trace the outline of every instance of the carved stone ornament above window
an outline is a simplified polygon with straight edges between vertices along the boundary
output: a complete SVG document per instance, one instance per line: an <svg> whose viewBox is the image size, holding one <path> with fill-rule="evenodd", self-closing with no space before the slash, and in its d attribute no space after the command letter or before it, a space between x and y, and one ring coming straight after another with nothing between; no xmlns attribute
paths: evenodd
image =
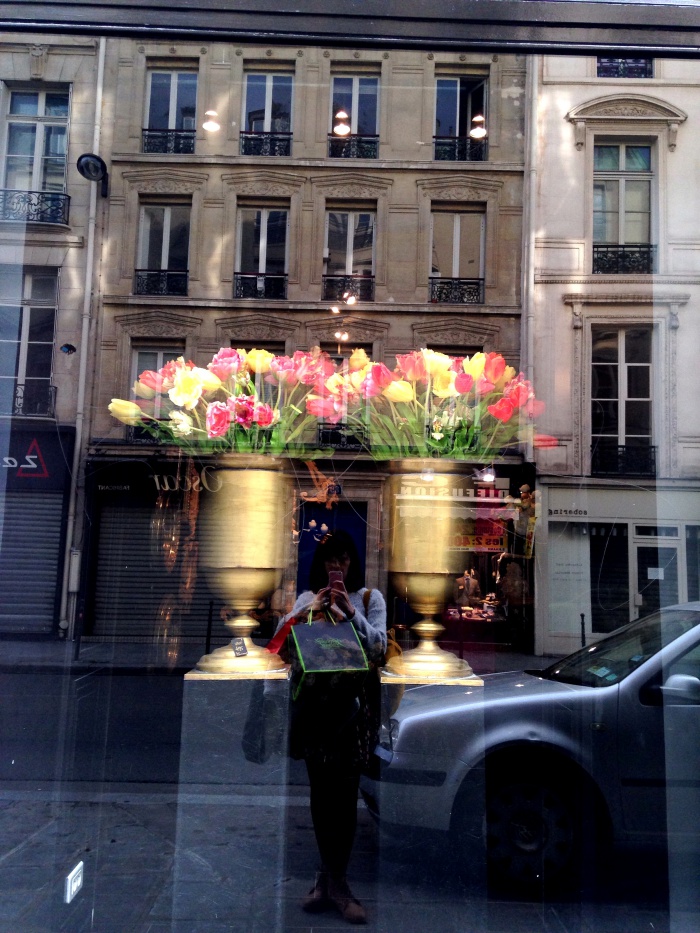
<svg viewBox="0 0 700 933"><path fill-rule="evenodd" d="M621 127L630 126L641 131L667 129L667 138L668 148L675 151L678 127L687 119L687 114L678 108L655 98L637 95L633 96L626 95L600 98L577 106L567 113L566 119L574 125L576 149L580 150L584 148L586 139L586 130L588 125L599 131L619 131Z"/></svg>

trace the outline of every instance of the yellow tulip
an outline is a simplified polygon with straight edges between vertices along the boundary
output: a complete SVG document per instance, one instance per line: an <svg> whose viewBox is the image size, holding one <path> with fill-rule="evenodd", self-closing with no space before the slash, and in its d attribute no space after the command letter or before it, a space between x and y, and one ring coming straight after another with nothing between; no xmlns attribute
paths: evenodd
<svg viewBox="0 0 700 933"><path fill-rule="evenodd" d="M349 358L348 365L351 372L359 371L364 369L371 362L364 349L362 348L355 348Z"/></svg>
<svg viewBox="0 0 700 933"><path fill-rule="evenodd" d="M429 375L434 377L438 374L448 371L452 363L451 358L446 354L429 349L425 348L421 350L426 371Z"/></svg>
<svg viewBox="0 0 700 933"><path fill-rule="evenodd" d="M264 374L270 370L270 364L275 355L265 349L254 349L248 350L246 359L249 369L253 372Z"/></svg>
<svg viewBox="0 0 700 933"><path fill-rule="evenodd" d="M335 373L326 380L325 385L326 389L333 395L337 396L343 394L346 389L345 379L342 373Z"/></svg>
<svg viewBox="0 0 700 933"><path fill-rule="evenodd" d="M455 382L457 374L450 370L440 372L433 376L433 381L432 386L434 395L440 398L456 397L460 394L455 387Z"/></svg>
<svg viewBox="0 0 700 933"><path fill-rule="evenodd" d="M168 393L169 397L174 404L186 409L191 410L195 408L201 397L203 389L203 384L199 374L196 370L180 369L176 371L173 382L173 386Z"/></svg>
<svg viewBox="0 0 700 933"><path fill-rule="evenodd" d="M221 388L222 384L218 376L206 368L195 367L195 368L191 370L192 375L196 375L199 379L202 385L202 390L205 392L211 392Z"/></svg>
<svg viewBox="0 0 700 933"><path fill-rule="evenodd" d="M135 396L145 399L153 399L156 394L155 390L142 383L138 380L135 380L132 390Z"/></svg>
<svg viewBox="0 0 700 933"><path fill-rule="evenodd" d="M143 413L141 409L135 402L119 399L112 399L108 409L114 418L127 425L137 425L143 421Z"/></svg>
<svg viewBox="0 0 700 933"><path fill-rule="evenodd" d="M413 386L408 381L402 380L396 380L383 390L383 395L390 401L395 403L402 402L409 402L413 401L414 395Z"/></svg>
<svg viewBox="0 0 700 933"><path fill-rule="evenodd" d="M349 375L350 384L356 392L360 391L362 383L368 374L371 368L371 361L366 366L359 370L351 371Z"/></svg>
<svg viewBox="0 0 700 933"><path fill-rule="evenodd" d="M472 376L475 381L479 379L483 373L486 357L483 352L477 352L470 358L465 358L462 365L465 373L467 373Z"/></svg>
<svg viewBox="0 0 700 933"><path fill-rule="evenodd" d="M502 375L497 381L495 385L496 389L501 390L505 387L504 386L514 378L516 374L516 370L510 366L506 366L506 367Z"/></svg>

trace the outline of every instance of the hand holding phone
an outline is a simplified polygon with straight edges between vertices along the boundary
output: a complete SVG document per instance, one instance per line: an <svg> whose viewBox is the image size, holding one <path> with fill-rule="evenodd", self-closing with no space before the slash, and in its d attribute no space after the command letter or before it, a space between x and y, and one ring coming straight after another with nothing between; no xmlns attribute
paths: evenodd
<svg viewBox="0 0 700 933"><path fill-rule="evenodd" d="M342 571L329 571L328 580L328 585L331 590L335 592L339 592L345 594L346 590Z"/></svg>

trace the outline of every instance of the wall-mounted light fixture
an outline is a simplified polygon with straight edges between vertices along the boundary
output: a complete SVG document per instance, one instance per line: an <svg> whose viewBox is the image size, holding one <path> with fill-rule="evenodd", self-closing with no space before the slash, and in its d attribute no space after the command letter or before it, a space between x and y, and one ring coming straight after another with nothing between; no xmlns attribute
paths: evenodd
<svg viewBox="0 0 700 933"><path fill-rule="evenodd" d="M109 178L106 164L101 157L93 153L84 153L78 159L76 165L78 171L81 176L92 182L101 182L101 187L100 192L102 197L107 197L109 192L108 183Z"/></svg>

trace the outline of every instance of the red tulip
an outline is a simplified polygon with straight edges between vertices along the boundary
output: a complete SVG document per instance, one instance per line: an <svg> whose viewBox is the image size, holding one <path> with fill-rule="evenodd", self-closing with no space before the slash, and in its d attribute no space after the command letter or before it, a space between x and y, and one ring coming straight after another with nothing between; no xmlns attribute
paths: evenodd
<svg viewBox="0 0 700 933"><path fill-rule="evenodd" d="M513 404L508 398L502 397L499 401L492 405L487 406L488 412L496 419L504 423L508 422L512 416L515 410L515 406Z"/></svg>

